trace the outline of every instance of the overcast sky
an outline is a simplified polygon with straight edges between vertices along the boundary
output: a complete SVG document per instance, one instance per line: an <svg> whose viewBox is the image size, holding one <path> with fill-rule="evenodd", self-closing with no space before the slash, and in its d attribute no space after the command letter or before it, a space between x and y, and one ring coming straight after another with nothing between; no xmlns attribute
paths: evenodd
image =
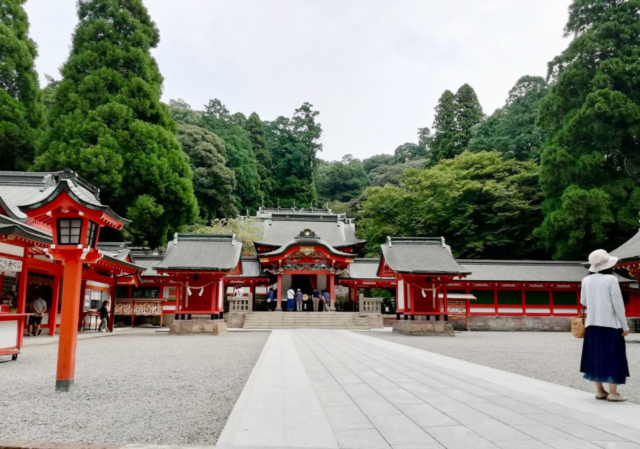
<svg viewBox="0 0 640 449"><path fill-rule="evenodd" d="M320 111L324 149L321 158L335 160L349 153L362 159L380 153L391 153L400 144L416 140L417 127L431 126L437 100L445 89L455 90L466 81L476 90L485 113L490 113L503 104L509 90L521 75L546 75L546 63L564 49L569 42L562 37L569 0L166 0L145 0L146 5L161 34L161 43L153 52L165 79L163 101L181 97L198 110L211 98L220 98L231 112L258 113L263 119L270 120L280 115L290 116L306 100ZM31 35L40 48L36 65L44 85L44 73L59 78L59 68L67 58L73 30L77 22L75 0L28 0L26 7L31 23Z"/></svg>

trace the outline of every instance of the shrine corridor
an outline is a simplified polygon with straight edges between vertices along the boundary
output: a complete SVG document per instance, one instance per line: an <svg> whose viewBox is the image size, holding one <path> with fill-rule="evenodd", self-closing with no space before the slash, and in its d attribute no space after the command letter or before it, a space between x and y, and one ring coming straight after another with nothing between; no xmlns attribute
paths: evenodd
<svg viewBox="0 0 640 449"><path fill-rule="evenodd" d="M246 448L391 448L395 449L520 448L640 448L640 406L631 403L615 404L594 400L593 394L498 370L348 331L322 330L273 330L217 443L217 449Z"/></svg>

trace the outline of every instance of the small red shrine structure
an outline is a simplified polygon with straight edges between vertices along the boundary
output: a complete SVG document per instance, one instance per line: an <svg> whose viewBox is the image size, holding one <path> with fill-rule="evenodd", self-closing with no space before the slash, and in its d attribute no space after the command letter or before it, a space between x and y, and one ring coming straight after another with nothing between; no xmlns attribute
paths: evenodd
<svg viewBox="0 0 640 449"><path fill-rule="evenodd" d="M461 279L471 273L458 264L453 257L450 249L445 243L444 238L388 237L386 243L382 245L382 257L379 264L378 275L382 278L395 278L397 283L396 310L398 317L402 314L406 318L413 318L419 315L435 316L437 320L441 315L446 319L448 312L446 286L455 279ZM444 292L442 300L438 296Z"/></svg>
<svg viewBox="0 0 640 449"><path fill-rule="evenodd" d="M161 281L170 281L179 287L174 313L178 318L189 317L193 314L206 315L211 315L211 318L222 317L224 310L224 293L223 278L228 275L242 275L242 265L240 260L242 249L242 243L236 240L235 235L214 235L176 234L173 241L169 244L166 255L160 263L155 266L155 271L162 276Z"/></svg>
<svg viewBox="0 0 640 449"><path fill-rule="evenodd" d="M616 272L624 276L628 276L639 282L640 278L640 229L634 236L622 245L611 252L611 255L618 257L618 261L615 267ZM640 291L636 283L635 288L627 289L628 294L626 296L623 288L623 296L625 296L625 306L627 316L636 317L640 317Z"/></svg>

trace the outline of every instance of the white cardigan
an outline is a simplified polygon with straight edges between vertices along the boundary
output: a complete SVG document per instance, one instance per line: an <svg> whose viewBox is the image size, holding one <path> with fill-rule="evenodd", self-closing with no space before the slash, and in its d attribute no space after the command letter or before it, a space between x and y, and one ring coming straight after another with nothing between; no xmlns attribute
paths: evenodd
<svg viewBox="0 0 640 449"><path fill-rule="evenodd" d="M581 286L581 304L587 308L587 315L585 323L586 328L590 325L620 329L621 328L625 331L629 330L628 324L626 319L623 298L617 278L613 275L596 273L588 276L583 279Z"/></svg>

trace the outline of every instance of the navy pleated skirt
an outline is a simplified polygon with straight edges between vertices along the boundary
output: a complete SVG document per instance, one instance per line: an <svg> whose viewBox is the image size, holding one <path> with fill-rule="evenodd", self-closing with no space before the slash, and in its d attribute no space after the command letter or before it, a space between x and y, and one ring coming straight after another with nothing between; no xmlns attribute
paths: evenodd
<svg viewBox="0 0 640 449"><path fill-rule="evenodd" d="M626 353L625 340L622 335L623 331L620 329L596 326L587 326L584 338L580 371L584 374L584 378L594 382L598 382L618 384L625 384L627 376L629 378L629 371Z"/></svg>

